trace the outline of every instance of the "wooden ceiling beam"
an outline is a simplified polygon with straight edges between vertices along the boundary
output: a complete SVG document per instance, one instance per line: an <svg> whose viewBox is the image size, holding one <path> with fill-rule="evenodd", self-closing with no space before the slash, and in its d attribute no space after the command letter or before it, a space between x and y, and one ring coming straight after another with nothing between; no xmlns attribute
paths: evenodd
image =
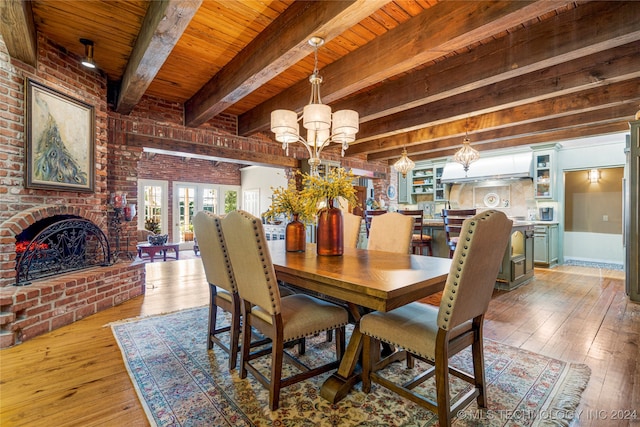
<svg viewBox="0 0 640 427"><path fill-rule="evenodd" d="M475 131L469 135L473 146L483 150L488 149L482 144L503 142L507 148L509 143L516 138L528 137L538 135L549 135L548 132L555 129L573 129L595 124L626 123L634 117L630 103L604 107L600 109L588 111L579 111L574 114L555 118L526 123L516 123L510 126L487 130ZM413 159L440 152L449 148L456 150L460 148L463 140L463 133L453 136L446 134L452 129L448 124L433 126L433 139L406 148L409 156ZM384 160L397 160L405 147L399 146L388 150L369 154L367 160L375 161ZM453 123L453 127L464 126L464 120L459 123ZM536 142L552 142L552 140L540 140Z"/></svg>
<svg viewBox="0 0 640 427"><path fill-rule="evenodd" d="M117 103L115 110L122 114L129 114L142 97L182 35L184 31L204 0L163 0L150 2L147 12L121 81Z"/></svg>
<svg viewBox="0 0 640 427"><path fill-rule="evenodd" d="M378 139L444 122L526 104L546 99L569 95L591 88L640 77L640 58L636 42L626 45L511 79L449 97L439 101L417 107L369 122L361 124L357 146L369 140Z"/></svg>
<svg viewBox="0 0 640 427"><path fill-rule="evenodd" d="M628 130L628 122L624 121L618 121L607 123L591 123L568 129L554 129L546 131L542 131L533 135L528 135L512 138L507 141L505 140L483 143L475 147L480 150L485 151L547 143L550 142L560 142L565 140L590 137L620 132ZM433 151L424 155L410 156L413 161L421 161L453 156L458 148L449 148L438 151ZM388 165L392 165L394 161L390 160Z"/></svg>
<svg viewBox="0 0 640 427"><path fill-rule="evenodd" d="M568 95L551 98L477 115L450 121L443 121L437 125L408 131L401 134L350 146L347 152L350 155L380 151L401 147L409 147L433 139L464 135L465 131L474 132L510 126L517 123L530 123L557 117L570 115L577 111L590 111L616 105L628 104L630 111L638 110L633 106L640 102L640 77L629 80L595 87Z"/></svg>
<svg viewBox="0 0 640 427"><path fill-rule="evenodd" d="M327 41L331 40L367 17L385 4L387 0L356 0L354 1L312 1L296 2L288 8L210 80L192 97L185 104L185 121L187 126L196 127L220 113L294 64L306 57L313 49L308 43L310 37L316 35L322 37Z"/></svg>
<svg viewBox="0 0 640 427"><path fill-rule="evenodd" d="M444 2L438 3L404 23L322 69L324 80L322 91L323 102L329 103L398 74L408 71L416 66L439 58L451 52L487 38L507 28L514 27L562 6L566 3L541 1L497 2L478 1L474 2ZM271 111L280 108L299 110L308 102L310 88L308 81L304 80L240 116L238 134L245 135L268 129Z"/></svg>
<svg viewBox="0 0 640 427"><path fill-rule="evenodd" d="M31 8L31 2L20 0L2 0L0 3L0 33L8 50L9 56L34 67L36 66L37 58L37 36Z"/></svg>
<svg viewBox="0 0 640 427"><path fill-rule="evenodd" d="M353 109L359 112L361 123L433 102L468 91L557 65L563 62L594 54L626 44L634 43L637 55L637 42L640 38L640 27L637 23L638 6L627 2L591 2L562 13L554 17L513 32L506 36L477 47L472 50L411 73L344 100L331 104L334 110ZM362 140L362 128L357 137Z"/></svg>
<svg viewBox="0 0 640 427"><path fill-rule="evenodd" d="M275 155L251 151L225 147L208 145L186 141L177 141L173 139L162 138L137 134L126 134L127 145L151 149L169 154L204 158L210 160L239 164L299 168L300 160L292 157ZM166 148L171 146L171 150Z"/></svg>

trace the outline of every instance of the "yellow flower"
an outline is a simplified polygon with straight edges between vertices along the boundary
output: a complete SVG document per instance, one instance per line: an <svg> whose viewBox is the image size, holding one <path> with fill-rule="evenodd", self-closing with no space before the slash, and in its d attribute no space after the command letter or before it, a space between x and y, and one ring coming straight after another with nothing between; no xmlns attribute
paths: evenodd
<svg viewBox="0 0 640 427"><path fill-rule="evenodd" d="M312 200L312 204L316 206L322 201L326 207L332 201L339 197L343 198L352 206L359 206L357 194L352 182L355 177L351 171L347 172L344 168L336 168L329 171L325 177L313 176L306 174L303 177L304 189L301 191L305 198Z"/></svg>
<svg viewBox="0 0 640 427"><path fill-rule="evenodd" d="M267 219L272 220L282 215L286 215L290 218L296 213L299 220L305 223L311 223L315 221L319 205L328 206L329 202L339 197L343 198L352 206L359 206L357 194L352 182L355 177L352 172L347 172L342 168L331 169L325 177L313 176L297 172L302 178L303 189L298 191L296 178L289 179L287 189L280 187L273 189L272 203L265 215Z"/></svg>
<svg viewBox="0 0 640 427"><path fill-rule="evenodd" d="M297 214L299 220L306 223L310 223L315 221L315 215L316 211L315 206L311 206L310 201L303 196L302 192L297 189L296 178L291 178L288 182L288 188L279 187L277 188L270 188L273 190L272 199L272 203L269 209L265 214L266 218L272 220L282 215L286 215L290 220L294 214Z"/></svg>

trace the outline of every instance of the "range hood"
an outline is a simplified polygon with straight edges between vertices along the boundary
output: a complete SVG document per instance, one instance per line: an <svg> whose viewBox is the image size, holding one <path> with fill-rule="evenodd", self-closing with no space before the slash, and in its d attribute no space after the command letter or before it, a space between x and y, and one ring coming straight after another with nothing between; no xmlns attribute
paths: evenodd
<svg viewBox="0 0 640 427"><path fill-rule="evenodd" d="M465 174L462 165L454 162L449 162L445 165L441 181L444 183L457 183L487 180L514 179L515 178L527 178L532 176L532 161L533 155L530 153L519 153L510 155L491 157L482 157L477 161L471 164L467 173Z"/></svg>

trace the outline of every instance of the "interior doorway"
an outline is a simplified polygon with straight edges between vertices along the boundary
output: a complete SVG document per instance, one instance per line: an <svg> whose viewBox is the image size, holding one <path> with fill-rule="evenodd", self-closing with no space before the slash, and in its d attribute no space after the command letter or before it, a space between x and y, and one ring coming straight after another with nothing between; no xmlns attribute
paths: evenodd
<svg viewBox="0 0 640 427"><path fill-rule="evenodd" d="M588 265L605 264L618 265L622 266L623 262L622 215L622 183L624 168L620 167L609 167L596 169L565 171L564 176L564 221L563 252L565 263L576 263Z"/></svg>

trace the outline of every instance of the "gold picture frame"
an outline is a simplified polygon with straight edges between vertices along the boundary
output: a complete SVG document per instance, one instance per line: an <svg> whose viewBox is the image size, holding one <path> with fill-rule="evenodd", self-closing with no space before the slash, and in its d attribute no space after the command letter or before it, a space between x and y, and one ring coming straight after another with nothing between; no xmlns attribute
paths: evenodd
<svg viewBox="0 0 640 427"><path fill-rule="evenodd" d="M93 106L64 94L27 78L25 83L26 117L26 136L25 140L26 162L26 188L69 191L93 192L95 183L95 112Z"/></svg>

